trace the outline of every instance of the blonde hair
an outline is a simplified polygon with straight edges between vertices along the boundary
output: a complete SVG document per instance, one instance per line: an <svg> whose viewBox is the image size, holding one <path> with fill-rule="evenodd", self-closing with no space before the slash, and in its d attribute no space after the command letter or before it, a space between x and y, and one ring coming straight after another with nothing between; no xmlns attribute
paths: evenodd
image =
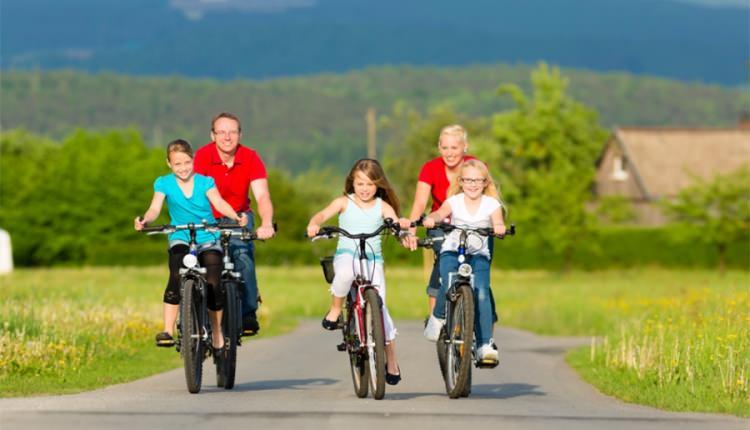
<svg viewBox="0 0 750 430"><path fill-rule="evenodd" d="M449 125L442 128L439 135L438 146L444 135L458 137L463 143L468 144L468 134L465 128L458 124L452 124L454 125Z"/></svg>
<svg viewBox="0 0 750 430"><path fill-rule="evenodd" d="M396 214L400 215L399 201L394 190L387 179L383 170L379 162L373 159L360 159L354 165L347 176L345 183L344 194L347 195L354 193L354 178L357 171L361 172L377 186L376 197L379 197L393 208Z"/></svg>
<svg viewBox="0 0 750 430"><path fill-rule="evenodd" d="M485 179L483 194L496 199L501 200L499 190L491 176L488 168L484 163L476 159L470 159L463 162L460 168L458 180L453 183L451 183L447 194L448 197L457 194L461 192L460 179L463 175L465 170L468 168L474 168L480 171L480 172Z"/></svg>

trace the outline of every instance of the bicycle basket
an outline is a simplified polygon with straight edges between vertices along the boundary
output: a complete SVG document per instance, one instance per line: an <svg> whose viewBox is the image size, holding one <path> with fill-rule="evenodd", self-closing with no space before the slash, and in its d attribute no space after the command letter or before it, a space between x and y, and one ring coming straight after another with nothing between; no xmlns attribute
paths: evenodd
<svg viewBox="0 0 750 430"><path fill-rule="evenodd" d="M322 266L324 276L327 283L331 284L334 278L333 257L330 256L326 257L322 257L320 260L321 268Z"/></svg>

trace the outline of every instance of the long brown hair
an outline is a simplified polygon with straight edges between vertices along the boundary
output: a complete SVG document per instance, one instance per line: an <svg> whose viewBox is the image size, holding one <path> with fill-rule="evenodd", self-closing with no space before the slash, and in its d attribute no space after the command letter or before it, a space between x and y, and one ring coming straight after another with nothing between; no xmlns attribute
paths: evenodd
<svg viewBox="0 0 750 430"><path fill-rule="evenodd" d="M397 215L400 215L399 201L394 190L387 179L383 170L380 164L377 160L364 158L357 161L352 168L346 178L344 192L345 196L354 193L354 188L353 184L355 175L357 171L361 172L371 180L377 186L376 197L379 197L393 208Z"/></svg>
<svg viewBox="0 0 750 430"><path fill-rule="evenodd" d="M451 183L448 191L447 196L451 196L461 192L460 180L466 168L472 167L480 171L485 180L485 186L483 192L483 194L499 200L501 199L498 187L496 185L486 165L482 162L476 159L470 159L463 162L460 168L459 175L455 183Z"/></svg>
<svg viewBox="0 0 750 430"><path fill-rule="evenodd" d="M193 152L191 146L189 142L183 139L177 139L170 142L167 146L166 152L167 154L167 160L169 161L171 153L178 152L185 153L191 158L193 158Z"/></svg>

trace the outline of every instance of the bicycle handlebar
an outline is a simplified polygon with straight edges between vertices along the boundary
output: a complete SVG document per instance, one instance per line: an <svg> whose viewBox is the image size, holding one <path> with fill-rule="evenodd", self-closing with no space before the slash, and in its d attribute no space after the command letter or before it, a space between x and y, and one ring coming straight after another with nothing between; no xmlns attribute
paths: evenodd
<svg viewBox="0 0 750 430"><path fill-rule="evenodd" d="M322 226L316 235L311 238L312 241L325 238L331 238L338 234L354 240L364 240L379 235L384 230L388 229L397 235L401 230L399 225L389 218L386 218L381 226L373 232L369 233L364 233L354 234L347 231L346 230L336 226Z"/></svg>
<svg viewBox="0 0 750 430"><path fill-rule="evenodd" d="M170 234L177 231L192 230L204 230L210 232L218 232L225 235L238 237L242 240L248 241L251 240L257 240L257 235L255 231L250 231L236 223L221 222L219 223L193 223L178 225L171 225L167 224L163 225L143 227L140 231L149 235L156 234ZM275 222L273 225L275 231L279 231Z"/></svg>

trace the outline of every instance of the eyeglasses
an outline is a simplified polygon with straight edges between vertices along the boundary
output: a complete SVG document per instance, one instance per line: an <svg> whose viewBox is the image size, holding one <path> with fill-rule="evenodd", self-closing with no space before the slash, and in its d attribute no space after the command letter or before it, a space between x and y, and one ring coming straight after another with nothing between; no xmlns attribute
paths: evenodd
<svg viewBox="0 0 750 430"><path fill-rule="evenodd" d="M217 136L223 137L227 135L232 136L236 136L239 134L239 130L215 130L214 129L213 134Z"/></svg>
<svg viewBox="0 0 750 430"><path fill-rule="evenodd" d="M460 177L460 182L468 184L483 184L486 180L486 178L468 178Z"/></svg>

